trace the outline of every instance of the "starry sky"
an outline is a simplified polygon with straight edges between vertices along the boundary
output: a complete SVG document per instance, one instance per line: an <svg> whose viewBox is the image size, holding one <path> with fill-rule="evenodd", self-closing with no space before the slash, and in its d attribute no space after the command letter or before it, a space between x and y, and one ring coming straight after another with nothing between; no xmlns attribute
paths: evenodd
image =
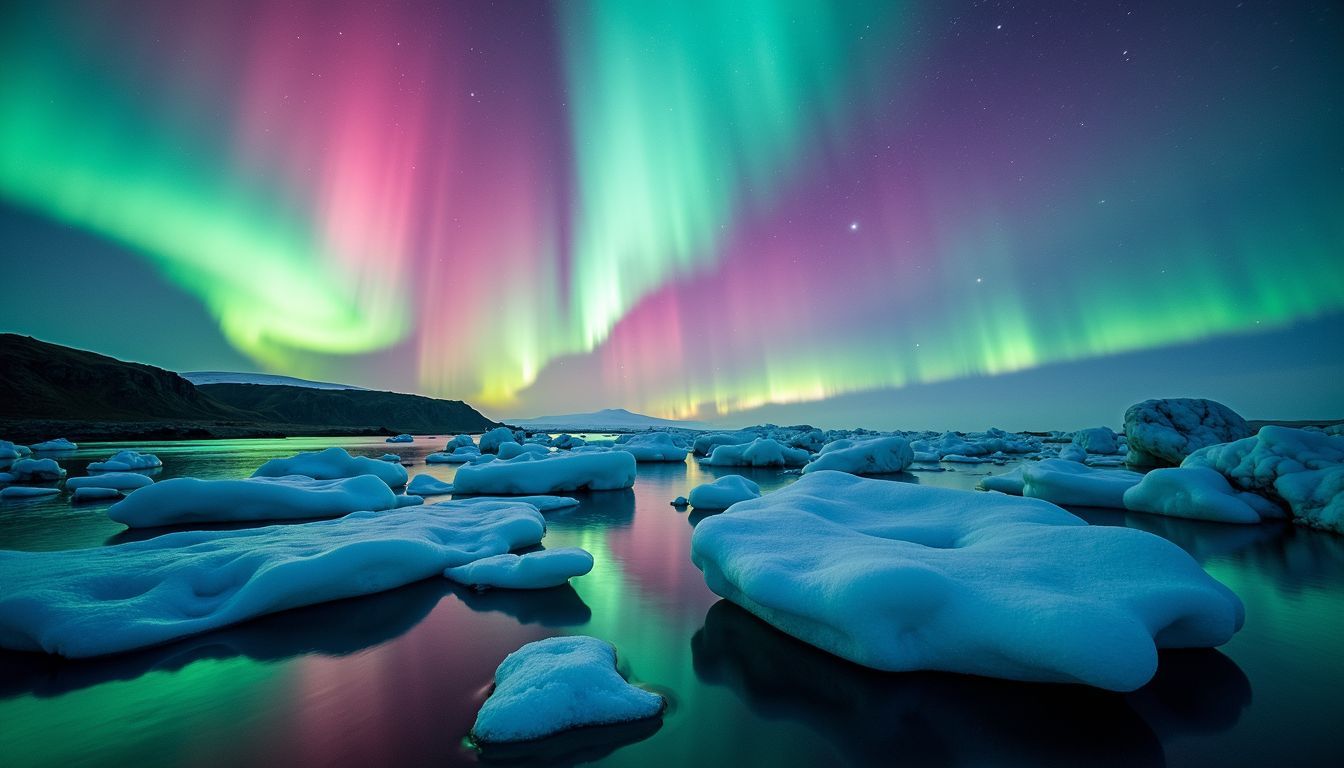
<svg viewBox="0 0 1344 768"><path fill-rule="evenodd" d="M479 2L300 0L7 2L0 7L0 328L177 370L265 371L467 400L496 418L621 407L666 417L894 428L1067 428L1118 421L1128 403L1150 396L1215 396L1254 418L1344 417L1344 18L1335 2L826 2L822 0Z"/></svg>

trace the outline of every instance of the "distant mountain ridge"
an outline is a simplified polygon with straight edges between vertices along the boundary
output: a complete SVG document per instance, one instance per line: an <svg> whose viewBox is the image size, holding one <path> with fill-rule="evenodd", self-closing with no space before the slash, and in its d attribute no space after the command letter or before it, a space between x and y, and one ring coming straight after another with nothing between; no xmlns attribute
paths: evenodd
<svg viewBox="0 0 1344 768"><path fill-rule="evenodd" d="M706 429L703 423L660 418L632 412L625 409L617 408L591 412L538 417L526 419L513 419L508 422L517 426L535 429L592 430L638 430L654 428Z"/></svg>
<svg viewBox="0 0 1344 768"><path fill-rule="evenodd" d="M235 384L279 385L332 390L366 390L367 388L352 385L315 381L281 375L257 373L214 371L179 372L179 375L196 385Z"/></svg>
<svg viewBox="0 0 1344 768"><path fill-rule="evenodd" d="M498 425L465 403L412 395L356 389L319 389L289 385L221 384L197 386L175 372L3 332L0 343L0 439L27 441L62 436L77 440L162 439L307 435L480 432Z"/></svg>

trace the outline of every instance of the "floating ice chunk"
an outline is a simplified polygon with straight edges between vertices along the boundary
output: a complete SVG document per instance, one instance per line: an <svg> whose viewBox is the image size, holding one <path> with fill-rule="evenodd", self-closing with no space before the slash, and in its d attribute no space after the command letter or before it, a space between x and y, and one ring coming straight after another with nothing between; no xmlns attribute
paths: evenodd
<svg viewBox="0 0 1344 768"><path fill-rule="evenodd" d="M1231 591L1208 576L1188 553L1159 537L1130 528L1094 526L1044 501L861 478L839 472L815 472L788 487L699 522L692 539L692 558L712 591L740 605L786 633L859 664L890 671L939 670L1031 681L1076 682L1119 691L1135 690L1149 680L1157 669L1157 648L1217 646L1227 641L1243 624L1243 605Z"/></svg>
<svg viewBox="0 0 1344 768"><path fill-rule="evenodd" d="M400 455L390 453L386 453L380 457L380 460L388 462L396 463L400 463L401 459Z"/></svg>
<svg viewBox="0 0 1344 768"><path fill-rule="evenodd" d="M413 443L415 438L411 435L402 433L395 436L387 437L384 442L391 443Z"/></svg>
<svg viewBox="0 0 1344 768"><path fill-rule="evenodd" d="M390 487L395 488L406 484L409 474L404 467L364 456L354 457L341 447L332 447L319 452L304 452L288 458L279 458L268 461L252 474L253 478L301 475L320 480L342 479L363 475L374 475Z"/></svg>
<svg viewBox="0 0 1344 768"><path fill-rule="evenodd" d="M46 482L58 480L66 476L67 472L54 459L48 458L40 459L21 459L14 461L7 473L14 478L11 482L29 483L34 482Z"/></svg>
<svg viewBox="0 0 1344 768"><path fill-rule="evenodd" d="M1004 473L996 475L989 475L981 478L978 485L985 490L999 492L1012 495L1022 495L1025 482L1024 473L1025 465L1020 465Z"/></svg>
<svg viewBox="0 0 1344 768"><path fill-rule="evenodd" d="M576 437L567 433L559 434L552 442L552 445L558 449L567 450L585 445L586 441L581 438Z"/></svg>
<svg viewBox="0 0 1344 768"><path fill-rule="evenodd" d="M544 518L530 505L495 501L493 505L427 505L383 512L360 512L334 520L227 531L191 531L166 534L146 541L90 549L39 553L0 551L0 647L82 658L150 646L295 607L379 592L435 576L447 568L539 543L544 534Z"/></svg>
<svg viewBox="0 0 1344 768"><path fill-rule="evenodd" d="M915 458L907 440L900 437L881 437L864 439L841 439L826 444L815 458L802 469L803 474L823 470L835 470L857 474L876 474L900 472L909 467Z"/></svg>
<svg viewBox="0 0 1344 768"><path fill-rule="evenodd" d="M443 451L450 453L460 448L475 448L475 444L470 435L456 435L447 442Z"/></svg>
<svg viewBox="0 0 1344 768"><path fill-rule="evenodd" d="M593 555L577 546L532 552L520 555L508 553L497 555L445 570L444 576L455 582L478 588L543 589L566 584L570 578L581 576L591 571L594 563Z"/></svg>
<svg viewBox="0 0 1344 768"><path fill-rule="evenodd" d="M689 500L684 496L678 496L669 503L675 507L685 507L689 505Z"/></svg>
<svg viewBox="0 0 1344 768"><path fill-rule="evenodd" d="M1060 459L1049 459L1023 466L1024 487L1021 495L1045 500L1056 504L1100 507L1124 509L1123 497L1126 491L1138 483L1143 475L1125 470L1091 468L1077 462Z"/></svg>
<svg viewBox="0 0 1344 768"><path fill-rule="evenodd" d="M952 463L975 464L987 463L989 460L980 456L971 456L960 454L949 454L942 457L940 461Z"/></svg>
<svg viewBox="0 0 1344 768"><path fill-rule="evenodd" d="M585 490L612 490L632 487L636 476L636 464L632 455L622 451L594 453L571 451L540 456L524 454L511 459L461 466L454 478L455 492L461 494L541 494Z"/></svg>
<svg viewBox="0 0 1344 768"><path fill-rule="evenodd" d="M498 427L485 433L480 437L479 444L479 450L483 453L497 453L500 446L504 443L517 443L513 431L506 427Z"/></svg>
<svg viewBox="0 0 1344 768"><path fill-rule="evenodd" d="M681 462L685 460L689 449L676 443L671 435L665 432L652 432L632 436L625 442L617 445L617 449L631 453L635 458L637 462Z"/></svg>
<svg viewBox="0 0 1344 768"><path fill-rule="evenodd" d="M532 443L526 444L521 444L514 442L506 442L500 444L497 454L498 459L510 459L523 454L530 454L538 456L543 456L549 454L551 450L546 446Z"/></svg>
<svg viewBox="0 0 1344 768"><path fill-rule="evenodd" d="M6 440L0 440L0 461L12 460L31 455L31 449L24 445L20 445Z"/></svg>
<svg viewBox="0 0 1344 768"><path fill-rule="evenodd" d="M727 433L712 433L699 435L693 442L693 451L696 455L707 456L713 452L717 446L726 445L740 445L747 444L761 436L754 431L742 431Z"/></svg>
<svg viewBox="0 0 1344 768"><path fill-rule="evenodd" d="M1258 523L1264 518L1284 517L1284 512L1273 503L1255 494L1234 489L1219 472L1205 467L1158 468L1145 474L1140 482L1125 492L1123 496L1124 507L1132 511L1186 518L1232 523Z"/></svg>
<svg viewBox="0 0 1344 768"><path fill-rule="evenodd" d="M1082 446L1075 444L1067 444L1062 447L1059 452L1058 459L1078 463L1085 463L1087 456L1087 452Z"/></svg>
<svg viewBox="0 0 1344 768"><path fill-rule="evenodd" d="M78 449L78 445L62 437L32 445L30 449L34 452L58 452L73 451Z"/></svg>
<svg viewBox="0 0 1344 768"><path fill-rule="evenodd" d="M689 504L698 509L725 509L740 501L761 497L759 485L753 481L740 475L725 475L710 483L700 485L690 491Z"/></svg>
<svg viewBox="0 0 1344 768"><path fill-rule="evenodd" d="M427 474L417 474L411 480L406 489L406 493L424 496L453 494L453 485Z"/></svg>
<svg viewBox="0 0 1344 768"><path fill-rule="evenodd" d="M439 452L428 454L425 459L426 463L431 464L441 463L448 464L458 464L470 462L482 457L481 451L473 445L455 448L452 452Z"/></svg>
<svg viewBox="0 0 1344 768"><path fill-rule="evenodd" d="M162 467L162 462L155 454L141 453L132 450L124 450L118 452L104 461L89 463L88 472L127 472L152 469Z"/></svg>
<svg viewBox="0 0 1344 768"><path fill-rule="evenodd" d="M488 507L500 501L507 501L514 504L528 504L543 513L578 507L580 503L576 498L548 495L525 495L523 496L482 496L458 499L448 502L438 502L447 503L460 507L467 507L478 504L484 505Z"/></svg>
<svg viewBox="0 0 1344 768"><path fill-rule="evenodd" d="M96 486L87 486L74 489L72 498L74 502L97 501L115 499L121 497L121 492L116 489Z"/></svg>
<svg viewBox="0 0 1344 768"><path fill-rule="evenodd" d="M653 717L662 712L666 702L661 696L629 684L616 670L616 650L610 643L587 636L561 636L528 643L506 657L496 671L494 690L481 708L472 729L472 738L481 743L521 741L536 739L576 727L627 722Z"/></svg>
<svg viewBox="0 0 1344 768"><path fill-rule="evenodd" d="M130 491L154 484L154 480L146 475L130 472L110 472L83 477L69 478L66 482L67 489L94 488L114 489L120 491Z"/></svg>
<svg viewBox="0 0 1344 768"><path fill-rule="evenodd" d="M177 478L163 481L137 491L108 509L108 518L131 527L152 527L217 522L273 521L335 517L358 511L390 510L397 506L396 495L381 481L370 475L330 480L318 480L298 475L275 478L254 478L243 480L202 480L194 478Z"/></svg>
<svg viewBox="0 0 1344 768"><path fill-rule="evenodd" d="M1072 439L1072 444L1082 448L1087 454L1101 454L1108 455L1117 453L1118 449L1117 436L1109 427L1098 427L1079 430L1074 433Z"/></svg>
<svg viewBox="0 0 1344 768"><path fill-rule="evenodd" d="M1213 400L1180 398L1148 400L1131 406L1125 413L1125 431L1128 448L1127 463L1140 466L1179 465L1186 456L1203 447L1242 439L1251 435L1252 431L1244 419L1226 406Z"/></svg>
<svg viewBox="0 0 1344 768"><path fill-rule="evenodd" d="M35 498L56 495L60 493L60 488L29 486L11 486L0 490L0 498L9 499L18 499Z"/></svg>
<svg viewBox="0 0 1344 768"><path fill-rule="evenodd" d="M925 451L913 451L913 461L924 463L937 462L942 458L937 452Z"/></svg>
<svg viewBox="0 0 1344 768"><path fill-rule="evenodd" d="M1288 503L1297 522L1313 527L1344 534L1344 464L1323 469L1309 470L1283 475L1276 480L1275 489L1278 495Z"/></svg>
<svg viewBox="0 0 1344 768"><path fill-rule="evenodd" d="M758 438L747 444L717 445L707 459L702 460L702 464L713 466L738 466L769 467L804 466L812 456L807 451L788 447L771 438Z"/></svg>
<svg viewBox="0 0 1344 768"><path fill-rule="evenodd" d="M1125 466L1124 455L1095 456L1089 455L1084 463L1088 466L1095 467L1121 467Z"/></svg>

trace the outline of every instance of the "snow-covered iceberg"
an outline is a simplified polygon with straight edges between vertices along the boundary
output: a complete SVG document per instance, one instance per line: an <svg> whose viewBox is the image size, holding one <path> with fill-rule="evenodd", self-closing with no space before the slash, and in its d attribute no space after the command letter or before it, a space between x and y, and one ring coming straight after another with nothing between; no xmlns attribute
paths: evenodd
<svg viewBox="0 0 1344 768"><path fill-rule="evenodd" d="M914 455L907 440L893 436L867 439L841 439L826 444L814 459L801 469L804 474L824 470L835 470L860 475L902 472L913 463Z"/></svg>
<svg viewBox="0 0 1344 768"><path fill-rule="evenodd" d="M532 552L519 555L510 553L497 555L445 570L443 575L454 582L478 588L543 589L563 585L570 579L589 573L594 565L593 555L577 546Z"/></svg>
<svg viewBox="0 0 1344 768"><path fill-rule="evenodd" d="M409 473L403 466L361 456L351 456L344 448L332 447L321 451L300 453L292 457L273 459L265 463L253 473L253 477L282 477L294 475L301 475L320 480L329 480L347 478L363 475L374 475L390 487L395 488L406 485Z"/></svg>
<svg viewBox="0 0 1344 768"><path fill-rule="evenodd" d="M1207 399L1176 398L1147 400L1131 406L1125 413L1125 431L1128 448L1127 463L1138 466L1158 466L1179 465L1185 457L1203 447L1247 438L1253 431L1242 417L1223 404Z"/></svg>
<svg viewBox="0 0 1344 768"><path fill-rule="evenodd" d="M406 493L421 496L443 495L452 494L454 489L452 484L427 474L418 474L407 484Z"/></svg>
<svg viewBox="0 0 1344 768"><path fill-rule="evenodd" d="M1181 467L1205 467L1218 471L1235 487L1287 505L1296 521L1306 525L1344 533L1344 437L1313 430L1295 429L1271 425L1263 427L1256 435L1229 443L1205 447L1186 458Z"/></svg>
<svg viewBox="0 0 1344 768"><path fill-rule="evenodd" d="M1192 466L1156 469L1145 474L1140 482L1126 491L1123 496L1124 507L1132 511L1169 516L1232 523L1257 523L1266 518L1283 518L1285 512L1275 504L1256 494L1233 488L1222 474L1210 468Z"/></svg>
<svg viewBox="0 0 1344 768"><path fill-rule="evenodd" d="M1109 428L1103 427L1082 429L1073 433L1072 443L1080 447L1088 454L1102 454L1107 455L1116 453L1118 449L1117 435Z"/></svg>
<svg viewBox="0 0 1344 768"><path fill-rule="evenodd" d="M618 442L616 449L631 453L638 462L679 462L684 461L689 451L687 447L678 444L671 435L665 432L653 432L649 433L632 435L624 442Z"/></svg>
<svg viewBox="0 0 1344 768"><path fill-rule="evenodd" d="M17 460L12 463L6 474L11 476L10 482L31 483L56 481L66 476L67 471L58 464L54 459L48 458L35 459L27 458Z"/></svg>
<svg viewBox="0 0 1344 768"><path fill-rule="evenodd" d="M616 650L610 643L588 636L561 636L528 643L506 657L495 672L495 688L478 713L471 735L479 743L506 742L532 740L577 727L628 722L658 716L666 704L661 696L629 684L616 669Z"/></svg>
<svg viewBox="0 0 1344 768"><path fill-rule="evenodd" d="M33 452L61 452L74 451L78 449L78 445L62 437L38 443L31 446L30 447Z"/></svg>
<svg viewBox="0 0 1344 768"><path fill-rule="evenodd" d="M155 454L142 453L132 450L124 450L118 452L104 461L89 463L88 472L128 472L145 470L157 468L162 466L162 462Z"/></svg>
<svg viewBox="0 0 1344 768"><path fill-rule="evenodd" d="M550 450L547 446L534 443L522 444L514 442L506 442L500 444L496 456L500 459L510 459L523 454L531 454L537 456L543 456L549 454Z"/></svg>
<svg viewBox="0 0 1344 768"><path fill-rule="evenodd" d="M450 451L430 453L425 458L426 464L456 464L467 463L482 457L480 450L473 445L458 447Z"/></svg>
<svg viewBox="0 0 1344 768"><path fill-rule="evenodd" d="M154 484L154 480L146 475L133 472L108 472L90 476L70 478L66 481L66 488L73 490L83 488L98 488L111 489L119 491L130 491Z"/></svg>
<svg viewBox="0 0 1344 768"><path fill-rule="evenodd" d="M485 433L480 437L478 449L483 453L497 453L500 446L505 443L514 443L518 442L513 431L506 427L497 427Z"/></svg>
<svg viewBox="0 0 1344 768"><path fill-rule="evenodd" d="M16 444L10 441L4 440L0 440L0 462L9 461L31 455L31 449L24 445Z"/></svg>
<svg viewBox="0 0 1344 768"><path fill-rule="evenodd" d="M543 494L584 490L613 490L633 487L636 474L636 463L632 455L623 451L583 452L570 451L542 456L523 454L511 459L464 465L458 470L453 483L456 494Z"/></svg>
<svg viewBox="0 0 1344 768"><path fill-rule="evenodd" d="M116 499L122 495L120 491L110 488L94 486L87 486L73 489L72 500L76 502L97 501L102 501Z"/></svg>
<svg viewBox="0 0 1344 768"><path fill-rule="evenodd" d="M711 482L697 486L690 492L688 501L691 506L701 510L725 509L740 501L761 497L759 485L753 481L740 475L726 475Z"/></svg>
<svg viewBox="0 0 1344 768"><path fill-rule="evenodd" d="M788 634L860 664L888 671L940 670L1032 681L1075 682L1120 691L1138 689L1154 675L1160 648L1219 646L1243 624L1243 606L1231 591L1207 575L1185 551L1160 537L1129 528L1093 526L1045 501L861 478L839 472L816 472L787 487L699 522L692 539L692 558L712 591L738 604Z"/></svg>
<svg viewBox="0 0 1344 768"><path fill-rule="evenodd" d="M1022 495L1045 500L1060 505L1089 506L1124 509L1124 493L1142 480L1141 474L1126 470L1093 468L1077 462L1060 459L1049 459L1022 466L1023 486Z"/></svg>
<svg viewBox="0 0 1344 768"><path fill-rule="evenodd" d="M385 438L385 442L390 443L414 443L414 438L412 435L404 433Z"/></svg>
<svg viewBox="0 0 1344 768"><path fill-rule="evenodd" d="M36 486L10 486L0 490L0 498L7 499L30 499L57 495L61 492L59 488Z"/></svg>
<svg viewBox="0 0 1344 768"><path fill-rule="evenodd" d="M273 521L335 517L359 511L391 510L397 507L397 497L386 484L371 475L325 480L296 476L226 480L202 480L194 478L169 479L141 489L108 509L108 518L131 527L152 527L219 522Z"/></svg>
<svg viewBox="0 0 1344 768"><path fill-rule="evenodd" d="M39 553L0 551L0 647L85 658L150 646L290 608L379 592L435 576L445 569L540 542L544 534L544 518L530 505L496 501L489 505L428 505L384 512L360 512L334 520L228 531L191 531L168 534L145 541L90 549Z"/></svg>
<svg viewBox="0 0 1344 768"><path fill-rule="evenodd" d="M812 456L807 451L789 447L771 438L757 438L748 443L738 444L721 444L714 447L708 458L701 460L702 464L712 466L736 466L769 467L804 466Z"/></svg>

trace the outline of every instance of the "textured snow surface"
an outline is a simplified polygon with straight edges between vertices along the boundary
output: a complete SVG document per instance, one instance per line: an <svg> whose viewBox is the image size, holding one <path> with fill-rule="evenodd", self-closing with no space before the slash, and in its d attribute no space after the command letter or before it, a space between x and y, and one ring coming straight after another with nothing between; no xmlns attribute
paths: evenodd
<svg viewBox="0 0 1344 768"><path fill-rule="evenodd" d="M162 466L162 462L155 454L141 453L132 450L122 450L102 462L93 462L88 465L88 472L124 472L153 469Z"/></svg>
<svg viewBox="0 0 1344 768"><path fill-rule="evenodd" d="M109 508L108 518L131 527L150 527L219 522L273 521L335 517L359 511L389 510L397 507L397 496L378 478L368 475L330 480L316 480L306 476L228 480L202 480L194 478L169 479L141 489Z"/></svg>
<svg viewBox="0 0 1344 768"><path fill-rule="evenodd" d="M1145 466L1179 465L1186 456L1203 447L1245 438L1253 433L1244 419L1225 405L1212 400L1179 398L1175 399L1151 399L1131 406L1125 413L1125 430L1128 449L1126 460L1130 465Z"/></svg>
<svg viewBox="0 0 1344 768"><path fill-rule="evenodd" d="M320 480L340 479L364 475L378 476L387 486L394 488L406 485L408 477L408 471L402 466L363 456L352 456L345 450L339 447L332 447L322 451L300 453L292 457L271 459L253 473L253 477L281 477L293 475L301 475Z"/></svg>
<svg viewBox="0 0 1344 768"><path fill-rule="evenodd" d="M914 455L907 440L895 436L889 437L836 440L826 444L817 456L802 469L803 473L825 470L834 470L856 474L877 474L901 472L913 463Z"/></svg>
<svg viewBox="0 0 1344 768"><path fill-rule="evenodd" d="M1125 470L1093 468L1077 462L1061 459L1047 459L1036 463L1026 464L1022 466L1023 487L1021 495L1045 500L1060 505L1091 506L1124 509L1124 493L1143 479L1141 474Z"/></svg>
<svg viewBox="0 0 1344 768"><path fill-rule="evenodd" d="M721 444L714 447L708 458L702 460L702 464L714 466L738 466L769 467L802 466L808 462L811 456L807 451L789 447L771 438L757 438L748 443L738 444Z"/></svg>
<svg viewBox="0 0 1344 768"><path fill-rule="evenodd" d="M571 578L584 575L592 569L594 562L593 555L577 546L531 552L520 555L509 553L494 556L444 570L444 576L455 582L476 587L494 587L512 589L542 589L563 585Z"/></svg>
<svg viewBox="0 0 1344 768"><path fill-rule="evenodd" d="M577 727L627 722L657 716L666 704L661 696L629 684L616 669L616 650L610 643L588 636L551 637L524 645L504 659L495 673L495 688L478 713L471 734L481 743L532 740Z"/></svg>
<svg viewBox="0 0 1344 768"><path fill-rule="evenodd" d="M511 459L463 465L455 475L453 484L456 494L541 494L585 490L613 490L633 487L636 475L636 462L631 454L621 451L585 452L570 451L545 455L523 454Z"/></svg>
<svg viewBox="0 0 1344 768"><path fill-rule="evenodd" d="M229 531L192 531L166 534L146 541L90 549L39 553L0 551L0 647L83 658L154 645L290 608L378 592L438 575L449 568L540 542L544 534L544 520L533 506L495 500L493 504L419 506L383 512L361 512L334 520Z"/></svg>
<svg viewBox="0 0 1344 768"><path fill-rule="evenodd" d="M1038 500L861 478L845 473L817 471L782 489L699 522L692 538L692 558L712 591L738 604L788 634L857 663L884 670L940 670L1032 681L1075 682L1120 691L1137 689L1154 675L1159 647L1212 647L1226 642L1243 624L1243 605L1231 591L1208 576L1186 552L1164 539L1135 529L1093 526L1049 503Z"/></svg>
<svg viewBox="0 0 1344 768"><path fill-rule="evenodd" d="M1125 492L1123 498L1125 507L1132 511L1186 518L1232 523L1257 523L1266 518L1283 518L1285 513L1278 506L1258 495L1233 488L1224 476L1212 469L1194 466L1156 469L1144 475L1140 482Z"/></svg>
<svg viewBox="0 0 1344 768"><path fill-rule="evenodd" d="M727 475L710 482L696 487L690 492L688 502L698 509L726 509L737 502L761 497L761 492L758 484L748 478L738 475Z"/></svg>

